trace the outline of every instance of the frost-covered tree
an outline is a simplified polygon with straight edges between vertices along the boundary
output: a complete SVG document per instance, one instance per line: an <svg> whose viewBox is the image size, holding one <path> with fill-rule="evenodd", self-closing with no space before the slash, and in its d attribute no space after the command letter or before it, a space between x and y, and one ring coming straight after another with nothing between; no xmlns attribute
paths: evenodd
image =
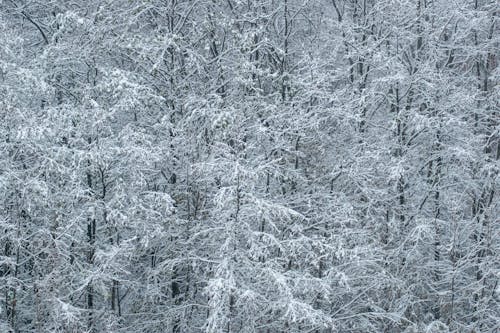
<svg viewBox="0 0 500 333"><path fill-rule="evenodd" d="M497 330L500 313L499 285L499 181L498 6L494 0L463 1L427 0L284 0L50 1L7 0L0 3L0 317L0 332L318 332L488 332Z"/></svg>

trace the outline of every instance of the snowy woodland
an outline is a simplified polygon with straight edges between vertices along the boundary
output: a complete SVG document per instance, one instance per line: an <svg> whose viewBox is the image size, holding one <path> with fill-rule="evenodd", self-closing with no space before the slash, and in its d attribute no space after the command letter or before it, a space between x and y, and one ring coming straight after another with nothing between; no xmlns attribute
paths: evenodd
<svg viewBox="0 0 500 333"><path fill-rule="evenodd" d="M21 333L137 333L379 333L500 332L500 49L499 3L494 0L0 0L0 333Z"/></svg>

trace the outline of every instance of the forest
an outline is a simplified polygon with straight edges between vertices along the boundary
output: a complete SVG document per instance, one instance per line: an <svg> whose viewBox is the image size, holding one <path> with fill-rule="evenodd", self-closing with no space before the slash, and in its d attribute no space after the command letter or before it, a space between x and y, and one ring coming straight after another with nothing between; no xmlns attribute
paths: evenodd
<svg viewBox="0 0 500 333"><path fill-rule="evenodd" d="M500 331L500 8L498 0L0 0L0 333L492 333Z"/></svg>

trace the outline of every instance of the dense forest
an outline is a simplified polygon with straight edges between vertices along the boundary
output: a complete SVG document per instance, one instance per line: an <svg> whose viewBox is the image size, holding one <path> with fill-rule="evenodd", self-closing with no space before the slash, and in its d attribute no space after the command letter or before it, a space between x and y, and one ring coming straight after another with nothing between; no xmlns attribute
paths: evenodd
<svg viewBox="0 0 500 333"><path fill-rule="evenodd" d="M498 332L500 328L500 101L499 2L494 0L0 0L0 332L23 333L61 332L232 333Z"/></svg>

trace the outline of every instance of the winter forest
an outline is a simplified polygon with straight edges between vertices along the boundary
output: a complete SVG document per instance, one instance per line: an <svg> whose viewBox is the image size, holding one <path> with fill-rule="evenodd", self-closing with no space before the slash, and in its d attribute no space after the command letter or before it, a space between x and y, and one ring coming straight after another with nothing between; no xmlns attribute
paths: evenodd
<svg viewBox="0 0 500 333"><path fill-rule="evenodd" d="M164 333L391 333L498 332L500 328L500 50L499 3L495 0L1 0L0 9L0 332L12 333Z"/></svg>

